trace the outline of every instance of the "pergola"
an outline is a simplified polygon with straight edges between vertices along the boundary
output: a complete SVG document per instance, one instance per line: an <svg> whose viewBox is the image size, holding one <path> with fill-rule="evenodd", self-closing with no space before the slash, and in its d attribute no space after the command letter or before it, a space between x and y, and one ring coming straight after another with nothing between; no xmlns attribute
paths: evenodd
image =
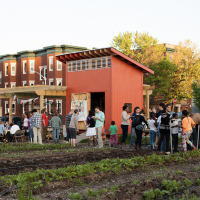
<svg viewBox="0 0 200 200"><path fill-rule="evenodd" d="M65 98L66 96L66 92L67 86L60 86L42 85L37 85L33 86L26 86L20 87L4 88L0 88L0 98L9 98L9 121L11 124L12 120L12 108L13 98L16 94L17 98L24 98L26 99L31 98L35 98L39 97L40 99L40 112L43 108L44 102L44 98L49 98L47 97L56 98ZM32 109L33 107L33 102L32 104Z"/></svg>

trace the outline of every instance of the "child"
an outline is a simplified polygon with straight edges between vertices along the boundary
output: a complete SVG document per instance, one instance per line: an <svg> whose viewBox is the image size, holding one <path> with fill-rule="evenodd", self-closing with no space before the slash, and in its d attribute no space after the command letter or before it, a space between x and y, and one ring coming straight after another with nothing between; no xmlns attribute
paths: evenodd
<svg viewBox="0 0 200 200"><path fill-rule="evenodd" d="M174 153L178 152L178 132L179 128L178 121L178 117L177 113L174 113L173 115L173 119L171 124L172 138L172 146L174 149Z"/></svg>
<svg viewBox="0 0 200 200"><path fill-rule="evenodd" d="M156 137L157 127L156 129L157 125L157 121L155 115L156 117L155 113L151 112L153 113L150 113L150 119L148 121L148 125L150 129L150 150L151 150L155 149L155 145Z"/></svg>
<svg viewBox="0 0 200 200"><path fill-rule="evenodd" d="M194 150L198 150L197 149L192 143L189 139L191 134L192 134L192 128L195 124L191 117L189 117L189 112L187 110L183 110L182 113L183 117L182 124L183 129L182 142L184 151L186 152L187 150L186 142L192 147L193 147Z"/></svg>
<svg viewBox="0 0 200 200"><path fill-rule="evenodd" d="M117 146L117 133L116 133L118 130L116 124L115 126L115 121L112 121L111 124L109 131L111 131L110 135L111 137L111 147L113 147L113 138L115 141L115 149Z"/></svg>

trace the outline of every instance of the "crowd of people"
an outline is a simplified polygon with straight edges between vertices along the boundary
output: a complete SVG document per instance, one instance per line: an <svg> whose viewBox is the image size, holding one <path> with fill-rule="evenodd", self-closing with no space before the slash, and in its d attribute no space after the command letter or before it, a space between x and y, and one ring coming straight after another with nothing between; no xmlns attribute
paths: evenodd
<svg viewBox="0 0 200 200"><path fill-rule="evenodd" d="M14 137L15 136L19 136L23 135L28 137L28 142L41 144L46 141L47 129L48 125L49 127L49 124L53 131L54 142L57 143L59 140L60 127L62 126L62 117L59 112L60 111L56 111L50 121L48 119L47 113L47 109L45 108L41 110L41 114L36 111L38 110L34 109L33 109L31 113L27 114L27 113L22 115L22 121L17 121L17 119L14 119L12 123L9 124L8 119L8 116L6 121L7 122L1 121L0 124L0 134L3 135L3 141L6 142L12 142ZM9 114L5 115L9 116Z"/></svg>
<svg viewBox="0 0 200 200"><path fill-rule="evenodd" d="M178 133L181 132L182 138L182 142L183 150L185 151L193 149L193 150L197 150L197 136L199 125L198 127L200 117L198 113L191 118L190 113L186 110L182 110L182 118L178 120L178 114L173 112L173 115L170 115L171 109L171 104L164 105L166 104L160 102L159 107L159 111L155 108L152 109L152 112L150 112L150 118L146 121L144 117L144 112L142 108L141 112L139 107L135 107L132 115L128 114L128 107L123 105L122 120L121 126L122 130L122 147L126 149L125 142L127 137L128 131L128 126L132 125L131 141L131 145L136 151L137 149L141 150L141 141L145 126L150 128L149 134L150 136L150 150L156 149L159 151L166 152L166 154L170 154L171 147L169 144L170 139L170 135L172 135L172 144L173 152L178 152ZM136 134L136 140L134 145L135 136ZM132 120L132 123L129 122ZM195 124L194 119L196 122Z"/></svg>

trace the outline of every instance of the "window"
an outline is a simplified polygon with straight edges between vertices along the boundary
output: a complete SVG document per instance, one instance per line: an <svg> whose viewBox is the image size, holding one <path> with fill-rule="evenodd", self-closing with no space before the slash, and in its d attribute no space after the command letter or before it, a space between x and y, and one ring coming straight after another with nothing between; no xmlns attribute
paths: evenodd
<svg viewBox="0 0 200 200"><path fill-rule="evenodd" d="M16 64L15 63L11 63L11 76L15 76L16 74Z"/></svg>
<svg viewBox="0 0 200 200"><path fill-rule="evenodd" d="M8 88L8 83L5 83L5 88Z"/></svg>
<svg viewBox="0 0 200 200"><path fill-rule="evenodd" d="M40 80L44 79L42 77L42 67L40 67Z"/></svg>
<svg viewBox="0 0 200 200"><path fill-rule="evenodd" d="M44 78L45 76L47 80L47 66L45 66L44 69Z"/></svg>
<svg viewBox="0 0 200 200"><path fill-rule="evenodd" d="M60 114L62 114L62 100L56 100L56 104L57 106L56 107Z"/></svg>
<svg viewBox="0 0 200 200"><path fill-rule="evenodd" d="M49 79L49 85L53 85L53 79Z"/></svg>
<svg viewBox="0 0 200 200"><path fill-rule="evenodd" d="M16 82L11 82L11 88L16 87Z"/></svg>
<svg viewBox="0 0 200 200"><path fill-rule="evenodd" d="M8 101L5 101L5 114L9 113L9 106Z"/></svg>
<svg viewBox="0 0 200 200"><path fill-rule="evenodd" d="M33 111L32 110L32 101L29 101L29 112Z"/></svg>
<svg viewBox="0 0 200 200"><path fill-rule="evenodd" d="M12 114L15 114L16 112L16 104L17 103L13 102L12 107Z"/></svg>
<svg viewBox="0 0 200 200"><path fill-rule="evenodd" d="M62 62L61 62L57 60L57 71L62 71Z"/></svg>
<svg viewBox="0 0 200 200"><path fill-rule="evenodd" d="M52 114L53 114L53 100L49 100L49 113Z"/></svg>
<svg viewBox="0 0 200 200"><path fill-rule="evenodd" d="M2 72L0 72L0 85L2 82Z"/></svg>
<svg viewBox="0 0 200 200"><path fill-rule="evenodd" d="M27 61L23 61L23 74L26 74L27 72Z"/></svg>
<svg viewBox="0 0 200 200"><path fill-rule="evenodd" d="M62 86L62 78L58 78L56 79L57 85L58 86Z"/></svg>
<svg viewBox="0 0 200 200"><path fill-rule="evenodd" d="M71 61L67 62L67 71L70 72L75 71L92 70L100 69L105 68L111 68L111 57L109 56L105 57L90 59L86 59L75 61Z"/></svg>
<svg viewBox="0 0 200 200"><path fill-rule="evenodd" d="M53 57L49 57L49 71L53 71Z"/></svg>
<svg viewBox="0 0 200 200"><path fill-rule="evenodd" d="M5 76L8 76L8 63L6 63L5 66Z"/></svg>
<svg viewBox="0 0 200 200"><path fill-rule="evenodd" d="M35 81L29 81L29 85L31 86L35 85Z"/></svg>
<svg viewBox="0 0 200 200"><path fill-rule="evenodd" d="M23 86L27 86L27 81L22 81Z"/></svg>
<svg viewBox="0 0 200 200"><path fill-rule="evenodd" d="M24 103L22 104L23 112L24 113L26 113L27 109L26 111L26 103Z"/></svg>
<svg viewBox="0 0 200 200"><path fill-rule="evenodd" d="M30 73L33 74L35 70L34 69L34 61L30 61Z"/></svg>

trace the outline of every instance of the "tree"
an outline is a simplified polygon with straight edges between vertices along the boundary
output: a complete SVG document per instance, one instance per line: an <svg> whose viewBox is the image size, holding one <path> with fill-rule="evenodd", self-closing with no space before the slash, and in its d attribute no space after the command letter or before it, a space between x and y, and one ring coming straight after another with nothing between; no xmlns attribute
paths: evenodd
<svg viewBox="0 0 200 200"><path fill-rule="evenodd" d="M200 79L200 52L196 44L189 40L185 40L184 42L179 42L179 43L175 48L175 52L173 56L173 62L177 64L178 68L176 75L176 78L180 80L180 83L175 88L179 91L182 98L192 98L192 85L193 81L198 80Z"/></svg>
<svg viewBox="0 0 200 200"><path fill-rule="evenodd" d="M155 85L155 89L153 91L153 95L155 96L159 95L163 96L165 102L173 101L171 100L176 97L177 98L179 97L175 86L178 82L178 81L174 76L176 73L178 69L178 66L174 63L170 61L166 56L163 60L151 66L151 68L154 72L154 74L149 74L147 78L144 80L148 81L146 82L152 85Z"/></svg>
<svg viewBox="0 0 200 200"><path fill-rule="evenodd" d="M196 82L193 82L192 85L192 91L193 101L198 109L200 110L200 84Z"/></svg>
<svg viewBox="0 0 200 200"><path fill-rule="evenodd" d="M158 44L158 40L149 35L149 33L140 33L137 31L134 33L130 32L126 31L128 32L121 33L121 32L116 36L113 39L111 45L112 46L117 49L121 52L128 56L129 56L138 62L146 66L151 66L155 63L157 63L162 60L164 57L163 51L164 53L166 49L162 44Z"/></svg>

